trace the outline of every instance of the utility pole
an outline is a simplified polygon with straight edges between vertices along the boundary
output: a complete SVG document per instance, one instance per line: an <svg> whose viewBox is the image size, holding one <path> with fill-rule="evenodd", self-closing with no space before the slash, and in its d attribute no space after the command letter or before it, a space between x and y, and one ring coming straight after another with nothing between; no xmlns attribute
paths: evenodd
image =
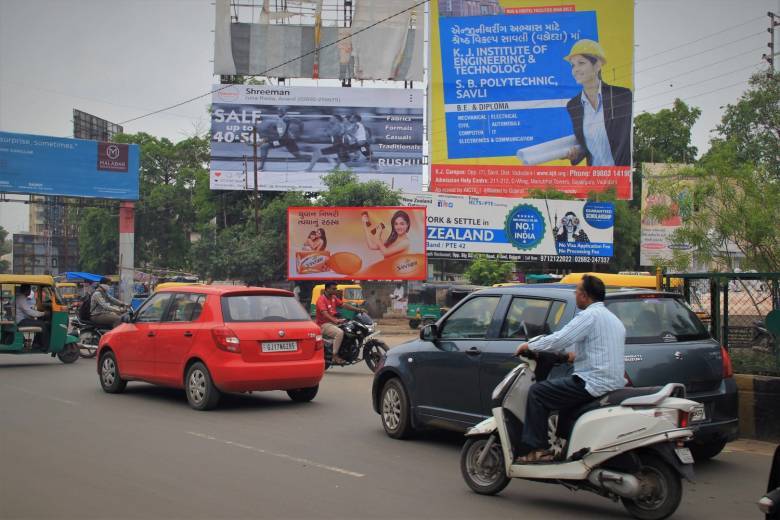
<svg viewBox="0 0 780 520"><path fill-rule="evenodd" d="M257 236L259 233L259 219L258 196L258 174L257 151L258 134L257 133L257 126L253 124L253 153L254 175L254 208L255 230Z"/></svg>
<svg viewBox="0 0 780 520"><path fill-rule="evenodd" d="M776 52L775 50L776 46L775 29L776 27L780 27L780 14L777 14L770 11L767 14L769 18L769 28L767 29L770 35L770 41L767 45L770 51L761 57L769 63L769 74L771 78L776 70L777 70L775 58L780 56L780 51Z"/></svg>

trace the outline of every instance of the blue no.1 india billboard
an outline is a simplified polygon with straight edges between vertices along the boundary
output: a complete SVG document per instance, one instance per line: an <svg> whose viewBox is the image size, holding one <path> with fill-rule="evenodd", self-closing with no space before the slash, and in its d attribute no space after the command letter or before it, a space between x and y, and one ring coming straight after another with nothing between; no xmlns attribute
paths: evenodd
<svg viewBox="0 0 780 520"><path fill-rule="evenodd" d="M129 200L139 200L139 163L140 157L138 145L65 138L27 134L0 132L0 192Z"/></svg>

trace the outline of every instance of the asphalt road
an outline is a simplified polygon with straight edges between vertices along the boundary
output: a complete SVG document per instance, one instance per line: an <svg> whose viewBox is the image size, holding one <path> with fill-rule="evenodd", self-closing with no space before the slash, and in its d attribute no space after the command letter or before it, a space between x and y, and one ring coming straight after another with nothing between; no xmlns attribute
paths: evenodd
<svg viewBox="0 0 780 520"><path fill-rule="evenodd" d="M468 490L459 473L460 434L428 433L410 442L388 439L370 403L371 376L365 365L328 370L315 401L297 405L280 392L225 396L219 409L203 413L190 410L183 392L132 382L123 395L105 395L98 384L94 360L81 360L70 366L46 356L5 356L0 357L0 518L186 518L190 519L235 518L481 518L564 518L603 519L628 517L621 505L585 492L572 493L558 486L516 480L497 497L481 497ZM697 465L697 482L685 485L683 502L674 519L760 518L755 503L765 489L770 460L767 449L746 449L737 444L712 462Z"/></svg>

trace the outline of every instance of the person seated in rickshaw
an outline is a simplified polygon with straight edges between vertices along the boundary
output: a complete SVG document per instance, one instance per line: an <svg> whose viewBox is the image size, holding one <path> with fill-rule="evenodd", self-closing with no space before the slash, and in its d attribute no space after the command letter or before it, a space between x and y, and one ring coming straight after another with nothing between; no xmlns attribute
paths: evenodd
<svg viewBox="0 0 780 520"><path fill-rule="evenodd" d="M39 340L37 344L43 348L48 348L49 340L49 325L45 320L37 319L46 317L46 312L39 311L35 308L30 297L32 292L30 284L21 284L18 289L15 297L16 313L16 327L32 326L41 328L42 332L37 336Z"/></svg>

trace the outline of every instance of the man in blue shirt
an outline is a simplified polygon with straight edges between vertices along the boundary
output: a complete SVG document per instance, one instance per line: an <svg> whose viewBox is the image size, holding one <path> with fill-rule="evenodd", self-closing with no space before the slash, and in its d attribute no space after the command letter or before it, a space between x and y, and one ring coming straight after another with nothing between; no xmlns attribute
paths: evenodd
<svg viewBox="0 0 780 520"><path fill-rule="evenodd" d="M573 375L535 383L529 390L522 440L524 447L529 450L528 454L518 459L517 463L552 461L552 454L547 452L548 444L548 419L551 411L570 409L595 399L611 391L625 386L624 368L625 328L621 321L604 306L605 290L603 282L594 276L584 275L575 290L576 305L581 311L562 329L531 344L522 343L515 354L520 355L528 351L563 351L573 345L575 350L568 352L569 361L574 363Z"/></svg>

